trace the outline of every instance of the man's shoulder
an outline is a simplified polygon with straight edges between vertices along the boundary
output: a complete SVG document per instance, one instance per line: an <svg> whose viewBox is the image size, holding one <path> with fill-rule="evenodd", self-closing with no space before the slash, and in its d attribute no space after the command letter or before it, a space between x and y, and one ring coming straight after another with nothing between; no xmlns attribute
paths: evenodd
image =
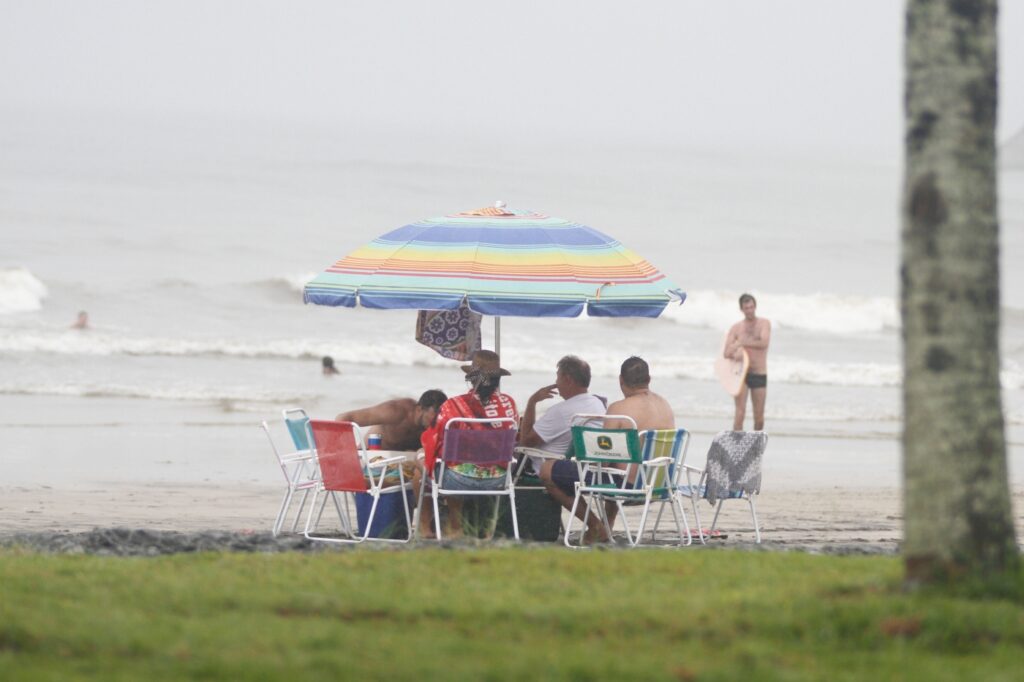
<svg viewBox="0 0 1024 682"><path fill-rule="evenodd" d="M607 407L607 414L622 414L629 410L634 403L628 397L611 403Z"/></svg>
<svg viewBox="0 0 1024 682"><path fill-rule="evenodd" d="M383 405L390 405L406 411L411 411L416 407L417 401L412 398L395 398L384 402Z"/></svg>
<svg viewBox="0 0 1024 682"><path fill-rule="evenodd" d="M599 405L601 413L605 411L605 404L599 397L592 393L587 392L578 395L564 402L563 404L570 404L575 407L584 406L590 406L596 410Z"/></svg>

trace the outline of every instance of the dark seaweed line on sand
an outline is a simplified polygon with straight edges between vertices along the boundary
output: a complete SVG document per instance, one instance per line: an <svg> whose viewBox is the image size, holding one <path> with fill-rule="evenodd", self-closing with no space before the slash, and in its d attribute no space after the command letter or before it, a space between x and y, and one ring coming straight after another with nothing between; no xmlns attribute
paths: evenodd
<svg viewBox="0 0 1024 682"><path fill-rule="evenodd" d="M431 541L413 542L407 545L364 543L360 545L341 545L313 542L300 535L283 535L275 538L268 532L207 531L195 532L163 531L125 528L98 528L85 532L40 532L12 534L0 537L0 548L59 554L84 554L106 556L151 556L203 552L232 552L257 553L346 551L358 548L391 551L438 547L438 543ZM698 545L680 550L730 549L752 551L796 551L826 554L895 554L898 550L898 544L861 541L788 543L774 543L767 539L760 545L749 543L726 544L713 541L703 548ZM442 547L471 548L476 547L513 546L519 545L509 540L484 541L464 540L453 543L442 543ZM523 543L523 546L539 548L562 545L550 543Z"/></svg>

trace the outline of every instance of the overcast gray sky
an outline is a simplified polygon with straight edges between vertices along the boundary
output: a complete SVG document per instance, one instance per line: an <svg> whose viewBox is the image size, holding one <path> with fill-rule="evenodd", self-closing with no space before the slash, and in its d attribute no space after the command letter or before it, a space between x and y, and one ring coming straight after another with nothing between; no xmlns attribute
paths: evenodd
<svg viewBox="0 0 1024 682"><path fill-rule="evenodd" d="M222 117L327 122L379 130L452 132L513 138L647 139L677 144L735 144L866 149L895 153L901 141L902 0L792 0L625 2L594 1L274 2L255 0L92 1L0 0L0 109L180 113ZM1001 140L1024 127L1024 0L1001 0Z"/></svg>

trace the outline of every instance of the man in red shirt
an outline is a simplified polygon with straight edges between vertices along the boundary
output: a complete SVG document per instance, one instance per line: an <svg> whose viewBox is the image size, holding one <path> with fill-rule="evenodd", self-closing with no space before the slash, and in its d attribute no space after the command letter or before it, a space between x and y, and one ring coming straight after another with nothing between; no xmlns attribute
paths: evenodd
<svg viewBox="0 0 1024 682"><path fill-rule="evenodd" d="M477 429L514 428L518 420L518 412L514 400L509 396L500 392L500 378L511 374L500 366L499 356L492 351L480 350L475 353L470 365L461 366L472 388L468 393L450 398L442 404L434 427L424 432L422 439L425 457L424 465L427 472L434 472L444 447L445 427L449 420L457 417L482 419L512 418L511 422L465 424L461 427ZM444 476L444 488L459 490L489 490L500 489L506 485L506 468L498 466L482 466L471 463L449 464ZM445 533L452 539L462 534L461 523L462 499L451 495L447 500L449 512L449 529ZM433 537L433 507L424 504L420 514L420 531L423 537ZM418 470L413 485L418 488L423 471Z"/></svg>

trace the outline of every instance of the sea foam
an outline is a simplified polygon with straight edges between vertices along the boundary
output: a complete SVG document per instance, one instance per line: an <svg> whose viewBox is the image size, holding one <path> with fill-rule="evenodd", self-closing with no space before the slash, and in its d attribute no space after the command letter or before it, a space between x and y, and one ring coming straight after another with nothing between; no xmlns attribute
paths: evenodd
<svg viewBox="0 0 1024 682"><path fill-rule="evenodd" d="M299 338L254 340L225 338L183 338L116 335L96 330L85 332L70 330L0 330L0 352L19 353L50 353L68 356L159 356L182 357L221 356L242 358L293 359L318 359L329 354L339 363L385 366L415 366L449 368L452 362L409 342L351 341L341 342ZM899 363L843 362L824 362L777 354L770 359L771 381L793 384L880 387L898 387L903 377ZM713 381L713 356L701 353L669 353L658 357L658 373L680 379ZM550 364L549 352L545 348L524 346L503 350L503 365L515 372L530 372ZM617 377L622 357L619 351L594 347L579 350L590 362L595 376ZM1014 391L1024 388L1024 367L1012 360L1006 360L1001 376L1003 387Z"/></svg>
<svg viewBox="0 0 1024 682"><path fill-rule="evenodd" d="M770 319L775 327L835 334L876 333L899 328L900 320L896 303L892 298L855 296L817 293L813 294L775 294L754 291L758 304L758 314ZM682 325L726 330L739 319L738 299L741 292L713 290L690 290L683 306L671 305L666 309L666 317Z"/></svg>
<svg viewBox="0 0 1024 682"><path fill-rule="evenodd" d="M147 384L134 385L121 383L75 382L43 383L0 382L0 394L78 397L87 398L121 398L216 403L229 407L233 411L265 411L270 407L285 404L307 404L319 398L315 394L270 390L240 386L235 387L209 386L198 384L185 384L169 386L154 386Z"/></svg>
<svg viewBox="0 0 1024 682"><path fill-rule="evenodd" d="M0 314L4 314L35 311L41 309L43 300L48 296L48 290L44 283L37 278L28 270L24 268L0 269Z"/></svg>

